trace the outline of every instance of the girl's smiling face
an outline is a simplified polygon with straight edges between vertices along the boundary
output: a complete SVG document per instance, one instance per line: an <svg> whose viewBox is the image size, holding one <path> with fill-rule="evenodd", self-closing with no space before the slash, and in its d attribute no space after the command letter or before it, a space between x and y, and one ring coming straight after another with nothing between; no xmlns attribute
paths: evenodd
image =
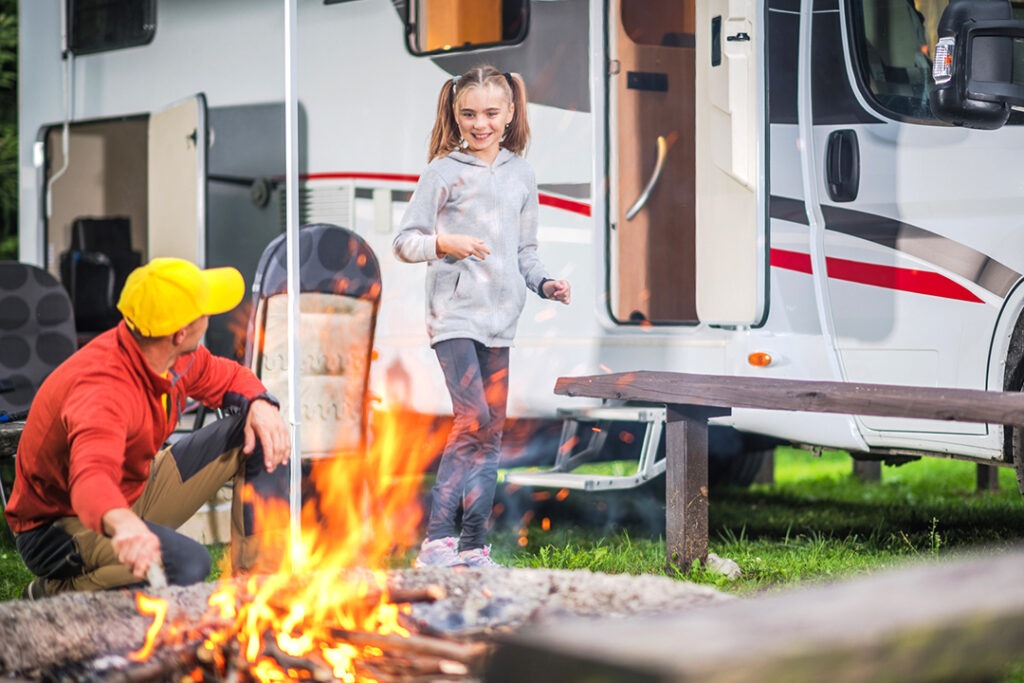
<svg viewBox="0 0 1024 683"><path fill-rule="evenodd" d="M462 92L457 92L455 107L455 116L461 135L467 143L467 150L488 163L494 162L499 150L499 141L504 134L507 125L512 121L514 110L502 89L492 85L481 87L472 87Z"/></svg>

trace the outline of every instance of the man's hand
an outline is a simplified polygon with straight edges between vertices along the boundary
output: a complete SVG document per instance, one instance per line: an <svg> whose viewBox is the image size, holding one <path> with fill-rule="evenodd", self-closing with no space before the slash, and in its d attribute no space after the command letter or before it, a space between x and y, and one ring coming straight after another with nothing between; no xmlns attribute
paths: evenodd
<svg viewBox="0 0 1024 683"><path fill-rule="evenodd" d="M571 297L571 286L567 280L547 280L542 287L543 293L546 298L558 301L564 304L569 304Z"/></svg>
<svg viewBox="0 0 1024 683"><path fill-rule="evenodd" d="M449 255L456 259L460 260L472 255L476 256L482 260L491 253L479 239L464 234L441 234L437 236L436 247L438 257Z"/></svg>
<svg viewBox="0 0 1024 683"><path fill-rule="evenodd" d="M289 431L278 409L267 401L257 400L250 404L244 427L244 441L243 452L248 454L253 452L258 438L263 450L265 465L268 472L274 471L278 465L288 464L291 446Z"/></svg>
<svg viewBox="0 0 1024 683"><path fill-rule="evenodd" d="M108 511L102 516L103 528L110 536L118 561L130 567L134 576L141 579L145 577L150 564L160 562L161 552L159 539L134 512L127 508L116 508Z"/></svg>

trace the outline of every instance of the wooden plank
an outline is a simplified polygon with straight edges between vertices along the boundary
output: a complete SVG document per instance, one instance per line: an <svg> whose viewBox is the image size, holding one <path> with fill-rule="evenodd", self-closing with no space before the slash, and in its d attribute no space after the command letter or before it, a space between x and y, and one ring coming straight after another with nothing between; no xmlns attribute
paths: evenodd
<svg viewBox="0 0 1024 683"><path fill-rule="evenodd" d="M673 406L668 406L666 413L666 550L668 561L684 569L689 568L695 560L704 561L708 552L708 457L707 450L708 432L707 419L714 415L728 414L729 410Z"/></svg>
<svg viewBox="0 0 1024 683"><path fill-rule="evenodd" d="M568 683L599 680L668 682L723 681L734 683L769 681L807 682L991 680L1024 654L1024 551L1018 550L986 558L920 565L830 585L792 590L672 615L614 620L543 620L500 645L489 665L486 681L556 680Z"/></svg>
<svg viewBox="0 0 1024 683"><path fill-rule="evenodd" d="M644 371L594 376L562 377L556 381L555 394L670 404L819 412L961 421L1024 426L1024 394L992 391L779 379L763 377L742 377Z"/></svg>

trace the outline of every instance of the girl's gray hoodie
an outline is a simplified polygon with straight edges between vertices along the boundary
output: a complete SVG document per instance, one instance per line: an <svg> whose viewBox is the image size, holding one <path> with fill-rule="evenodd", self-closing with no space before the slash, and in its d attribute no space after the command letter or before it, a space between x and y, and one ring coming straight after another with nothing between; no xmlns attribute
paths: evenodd
<svg viewBox="0 0 1024 683"><path fill-rule="evenodd" d="M533 170L524 159L503 148L490 166L472 154L456 151L431 162L421 177L402 220L401 229L393 243L394 254L404 262L426 261L427 329L431 345L452 338L469 338L491 347L511 346L525 299L526 288L538 293L542 282L548 275L537 254L537 188ZM438 259L436 246L437 234L466 234L480 239L491 253L484 260L473 256L460 260L449 257Z"/></svg>

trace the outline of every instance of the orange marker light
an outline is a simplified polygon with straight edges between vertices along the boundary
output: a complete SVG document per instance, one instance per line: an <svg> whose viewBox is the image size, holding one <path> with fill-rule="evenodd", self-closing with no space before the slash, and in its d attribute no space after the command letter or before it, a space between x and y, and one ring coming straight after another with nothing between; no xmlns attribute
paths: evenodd
<svg viewBox="0 0 1024 683"><path fill-rule="evenodd" d="M748 363L753 366L758 367L765 367L772 363L772 358L770 354L763 352L753 352L748 357Z"/></svg>

